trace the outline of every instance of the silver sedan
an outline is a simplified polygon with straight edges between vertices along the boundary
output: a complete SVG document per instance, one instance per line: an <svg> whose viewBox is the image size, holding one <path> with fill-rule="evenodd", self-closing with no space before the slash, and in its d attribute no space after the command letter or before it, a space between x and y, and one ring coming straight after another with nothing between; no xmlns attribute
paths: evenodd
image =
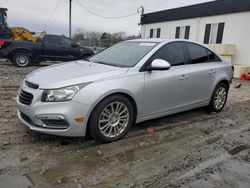
<svg viewBox="0 0 250 188"><path fill-rule="evenodd" d="M98 141L103 142L110 142L120 139L125 136L131 126L136 123L196 108L206 106L211 111L218 112L222 110L226 102L233 71L231 64L224 61L214 52L207 47L196 43L184 40L140 39L122 42L102 51L85 61L81 60L51 66L34 71L27 75L20 88L17 101L19 119L32 130L50 134L65 136L84 136L88 134Z"/></svg>

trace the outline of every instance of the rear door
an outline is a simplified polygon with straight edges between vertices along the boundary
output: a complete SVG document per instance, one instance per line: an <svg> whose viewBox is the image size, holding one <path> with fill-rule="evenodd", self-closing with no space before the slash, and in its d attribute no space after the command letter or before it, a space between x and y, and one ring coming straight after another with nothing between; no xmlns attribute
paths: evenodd
<svg viewBox="0 0 250 188"><path fill-rule="evenodd" d="M217 62L221 60L212 52L208 49L200 45L194 43L188 42L184 42L187 52L189 59L189 65L187 68L189 72L188 98L188 103L191 105L207 103L210 99L211 94L214 88L214 84L216 79L217 67L218 63Z"/></svg>
<svg viewBox="0 0 250 188"><path fill-rule="evenodd" d="M183 47L182 42L173 42L167 44L160 49L149 59L150 63L155 59L162 59L167 61L171 64L171 68L168 70L156 70L148 72L149 71L145 72L145 86L144 109L144 116L152 116L165 114L170 113L181 108L186 105L187 101L188 77L188 73L186 69L186 60Z"/></svg>

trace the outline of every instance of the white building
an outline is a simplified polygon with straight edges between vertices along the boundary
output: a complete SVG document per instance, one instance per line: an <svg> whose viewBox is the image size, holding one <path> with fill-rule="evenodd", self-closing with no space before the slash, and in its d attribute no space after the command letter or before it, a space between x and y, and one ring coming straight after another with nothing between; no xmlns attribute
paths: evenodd
<svg viewBox="0 0 250 188"><path fill-rule="evenodd" d="M250 0L218 0L216 1L167 10L152 13L144 14L141 20L142 38L183 38L196 41L200 43L209 44L223 56L230 60L236 65L246 66L250 67Z"/></svg>

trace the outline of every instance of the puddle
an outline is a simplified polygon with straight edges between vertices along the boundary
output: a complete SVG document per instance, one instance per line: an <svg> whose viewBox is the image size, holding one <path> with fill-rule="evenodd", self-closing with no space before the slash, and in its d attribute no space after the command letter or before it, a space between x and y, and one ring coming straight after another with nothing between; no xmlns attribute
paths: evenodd
<svg viewBox="0 0 250 188"><path fill-rule="evenodd" d="M247 145L242 145L238 146L234 148L229 150L228 153L231 155L235 155L239 153L244 150L248 149L250 147Z"/></svg>
<svg viewBox="0 0 250 188"><path fill-rule="evenodd" d="M230 159L226 161L227 162L223 165L223 169L221 173L216 172L212 174L210 173L208 177L206 179L202 178L203 179L196 180L185 186L187 187L197 188L204 187L210 187L231 188L249 188L250 186L250 181L249 177L250 173L250 164L248 163L244 163Z"/></svg>
<svg viewBox="0 0 250 188"><path fill-rule="evenodd" d="M32 182L32 186L37 187L62 187L62 185L68 185L65 187L77 187L80 182L85 187L102 187L102 184L109 188L109 185L116 185L117 182L125 185L129 178L133 177L136 179L143 179L148 177L161 171L164 166L168 164L173 160L183 156L189 152L192 148L187 147L185 144L186 140L200 133L199 129L192 128L187 130L180 134L173 136L167 136L162 138L160 143L153 141L156 143L150 143L151 138L146 137L142 138L134 138L136 143L138 141L144 144L138 144L138 146L130 150L118 152L116 153L106 150L102 156L98 156L95 151L87 154L87 158L81 157L83 158L72 163L62 165L48 169L44 168L38 171L26 175L25 177ZM3 185L7 185L11 180L6 178L4 182L0 182L0 188ZM26 179L24 180L24 185L26 185ZM21 186L23 184L19 182Z"/></svg>
<svg viewBox="0 0 250 188"><path fill-rule="evenodd" d="M127 162L131 162L135 160L135 156L134 154L135 154L133 150L130 150L126 152L121 152L114 155L109 156L105 157L102 158L100 162L100 164L104 164L102 165L113 163L117 163L122 164Z"/></svg>
<svg viewBox="0 0 250 188"><path fill-rule="evenodd" d="M230 156L231 155L226 154L222 154L217 157L216 158L205 161L199 164L199 166L195 167L196 168L190 170L183 175L177 178L177 180L185 177L190 177L197 173L199 173L203 170L220 162L227 160Z"/></svg>
<svg viewBox="0 0 250 188"><path fill-rule="evenodd" d="M27 176L20 176L16 177L14 176L10 178L0 178L0 188L27 188L32 186L33 185L32 183Z"/></svg>
<svg viewBox="0 0 250 188"><path fill-rule="evenodd" d="M15 157L17 158L7 158L1 159L0 164L0 166L9 166L9 167L13 166L17 166L21 164L21 162L19 158L20 157Z"/></svg>

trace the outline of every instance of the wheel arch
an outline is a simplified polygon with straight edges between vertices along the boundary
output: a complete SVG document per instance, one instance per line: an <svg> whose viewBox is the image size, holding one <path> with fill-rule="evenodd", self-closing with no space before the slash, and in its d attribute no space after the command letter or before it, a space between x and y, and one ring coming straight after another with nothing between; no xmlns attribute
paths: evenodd
<svg viewBox="0 0 250 188"><path fill-rule="evenodd" d="M13 56L17 53L21 53L22 52L29 53L27 54L31 57L29 58L32 58L32 50L28 48L16 48L14 49L13 49L11 53L10 52L9 57L15 57Z"/></svg>
<svg viewBox="0 0 250 188"><path fill-rule="evenodd" d="M134 117L133 122L135 123L137 118L138 108L135 98L130 94L127 92L121 91L117 91L115 92L109 93L103 96L97 100L97 101L90 109L87 120L87 126L85 128L85 136L89 134L89 123L91 115L98 104L105 99L112 96L116 95L120 95L126 97L131 103L133 107L134 113Z"/></svg>
<svg viewBox="0 0 250 188"><path fill-rule="evenodd" d="M12 53L23 52L27 52L31 53L33 51L29 48L14 48L12 51Z"/></svg>
<svg viewBox="0 0 250 188"><path fill-rule="evenodd" d="M215 88L218 84L223 83L227 86L228 90L230 87L230 81L228 81L228 80L224 78L225 79L221 79L215 86Z"/></svg>
<svg viewBox="0 0 250 188"><path fill-rule="evenodd" d="M215 84L212 91L211 92L209 96L209 102L211 98L215 89L218 84L222 83L226 84L226 85L228 88L229 90L230 86L230 81L225 78L220 79L218 82L215 83Z"/></svg>
<svg viewBox="0 0 250 188"><path fill-rule="evenodd" d="M220 108L222 109L216 109L216 107L214 107L214 103L213 100L214 102L213 96L214 98L214 93L216 92L216 88L217 88L219 84L223 84L227 87L227 91L226 91L228 95L228 91L230 87L230 81L228 81L228 80L224 78L224 79L219 80L214 87L213 91L210 97L210 101L208 106L206 107L208 107L208 111L211 112L220 112L224 107L226 103L227 97L226 95L225 101L222 107Z"/></svg>

